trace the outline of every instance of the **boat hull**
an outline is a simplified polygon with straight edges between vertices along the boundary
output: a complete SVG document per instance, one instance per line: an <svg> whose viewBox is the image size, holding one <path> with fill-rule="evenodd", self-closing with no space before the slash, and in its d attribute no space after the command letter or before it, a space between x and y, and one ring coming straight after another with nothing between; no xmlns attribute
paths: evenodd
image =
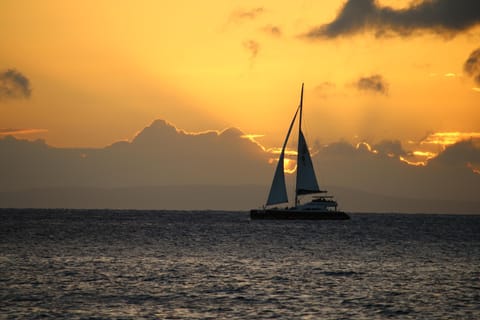
<svg viewBox="0 0 480 320"><path fill-rule="evenodd" d="M346 220L350 219L350 216L344 212L340 211L327 211L305 210L279 209L254 209L250 211L250 218L253 220Z"/></svg>

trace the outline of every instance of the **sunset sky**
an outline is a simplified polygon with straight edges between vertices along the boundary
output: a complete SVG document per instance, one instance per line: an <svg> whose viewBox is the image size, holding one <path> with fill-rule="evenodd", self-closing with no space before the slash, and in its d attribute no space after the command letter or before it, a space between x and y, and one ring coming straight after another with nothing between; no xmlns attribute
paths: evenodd
<svg viewBox="0 0 480 320"><path fill-rule="evenodd" d="M0 137L10 134L26 139L44 138L50 145L61 147L102 147L123 139L132 139L136 132L157 119L164 119L189 132L236 127L248 134L263 135L256 139L268 148L281 145L286 129L298 103L301 82L305 82L305 126L308 139L326 143L340 140L375 143L386 139L399 140L405 145L412 144L426 152L425 139L431 139L433 146L439 133L453 133L454 137L480 137L480 50L480 6L478 1L432 1L428 3L390 0L326 1L185 1L16 1L3 0L0 5Z"/></svg>

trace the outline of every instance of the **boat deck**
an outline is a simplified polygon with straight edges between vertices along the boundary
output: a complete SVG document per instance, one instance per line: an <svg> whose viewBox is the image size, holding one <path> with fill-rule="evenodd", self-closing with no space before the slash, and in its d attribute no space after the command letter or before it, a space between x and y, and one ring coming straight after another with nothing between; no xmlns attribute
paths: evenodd
<svg viewBox="0 0 480 320"><path fill-rule="evenodd" d="M306 210L284 209L254 209L250 211L250 218L253 220L346 220L350 219L350 216L344 212L340 211L325 211L321 212L313 210Z"/></svg>

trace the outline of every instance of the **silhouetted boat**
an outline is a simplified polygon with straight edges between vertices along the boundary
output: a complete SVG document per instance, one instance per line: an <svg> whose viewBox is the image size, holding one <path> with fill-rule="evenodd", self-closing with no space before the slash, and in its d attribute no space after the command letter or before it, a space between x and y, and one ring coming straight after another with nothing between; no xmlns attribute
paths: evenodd
<svg viewBox="0 0 480 320"><path fill-rule="evenodd" d="M286 138L281 151L266 205L261 209L252 209L250 212L251 219L279 219L294 220L298 219L305 220L345 220L351 218L344 212L337 210L338 205L333 196L327 195L327 191L319 189L309 150L304 136L302 130L303 85L302 83L300 102L288 130ZM275 205L288 203L284 172L284 159L286 146L297 116L299 116L298 146L295 198L295 205L292 207L279 207ZM300 200L302 196L311 196L311 200L302 204Z"/></svg>

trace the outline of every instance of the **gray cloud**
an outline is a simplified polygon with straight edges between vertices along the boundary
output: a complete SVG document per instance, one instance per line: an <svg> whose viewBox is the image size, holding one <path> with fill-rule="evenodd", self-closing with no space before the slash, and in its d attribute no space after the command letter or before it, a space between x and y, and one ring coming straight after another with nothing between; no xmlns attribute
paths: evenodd
<svg viewBox="0 0 480 320"><path fill-rule="evenodd" d="M333 83L329 81L325 81L314 87L314 90L318 95L319 96L323 98L327 98L328 96L332 94L332 90L335 89L336 85Z"/></svg>
<svg viewBox="0 0 480 320"><path fill-rule="evenodd" d="M473 139L461 141L448 147L443 151L435 158L430 161L433 164L440 164L448 166L457 166L455 165L464 166L468 163L480 165L480 139L475 139L471 138Z"/></svg>
<svg viewBox="0 0 480 320"><path fill-rule="evenodd" d="M253 40L246 40L248 41L244 41L243 44L244 48L250 53L250 59L253 61L256 57L257 56L260 49L260 45L257 41Z"/></svg>
<svg viewBox="0 0 480 320"><path fill-rule="evenodd" d="M101 149L85 148L56 148L12 137L8 138L0 136L0 191L18 188L30 188L60 186L99 187L123 187L147 185L193 184L210 183L220 185L227 185L231 179L245 183L250 183L269 178L271 166L268 162L269 155L257 144L245 138L240 130L233 128L222 131L211 131L200 133L189 133L179 129L165 121L157 120L139 132L131 142L121 141Z"/></svg>
<svg viewBox="0 0 480 320"><path fill-rule="evenodd" d="M400 9L379 6L374 0L348 0L341 9L333 21L310 30L305 36L312 39L319 38L333 38L344 35L350 35L366 31L374 31L377 37L386 35L392 32L405 37L416 31L429 31L443 35L452 36L459 32L464 31L480 23L480 1L470 0L434 0L414 1L408 8Z"/></svg>
<svg viewBox="0 0 480 320"><path fill-rule="evenodd" d="M471 53L469 57L464 64L464 69L467 74L472 77L476 83L480 85L480 48L478 48Z"/></svg>
<svg viewBox="0 0 480 320"><path fill-rule="evenodd" d="M362 77L358 79L355 83L355 85L358 90L365 91L370 91L382 94L387 95L388 89L388 83L384 80L382 76L377 74L378 75L374 75L366 77Z"/></svg>
<svg viewBox="0 0 480 320"><path fill-rule="evenodd" d="M31 94L31 90L30 83L29 79L21 73L13 69L7 69L7 70L0 72L0 99L28 98L29 98Z"/></svg>
<svg viewBox="0 0 480 320"><path fill-rule="evenodd" d="M383 140L373 146L373 149L378 151L379 153L383 155L402 156L406 155L407 153L403 148L401 142L397 140Z"/></svg>
<svg viewBox="0 0 480 320"><path fill-rule="evenodd" d="M104 148L53 148L40 139L34 142L10 137L0 137L0 207L42 207L46 206L63 207L137 208L206 209L226 209L245 210L261 204L265 201L275 167L268 162L272 155L256 143L246 138L240 130L232 128L222 131L211 131L200 133L188 133L163 120L157 120L139 132L132 141L118 142ZM395 157L380 156L382 152L403 153L400 142L385 141L375 145L380 154L373 153L364 148L357 148L344 141L318 147L318 151L313 157L319 180L336 196L344 210L352 211L409 212L445 212L449 213L478 212L480 205L478 198L480 179L468 165L476 165L480 160L480 147L473 139L449 147L436 159L431 159L425 167L409 166ZM328 185L344 188L346 192L337 192ZM394 196L397 202L385 201L384 196ZM458 206L466 201L473 204L469 208ZM449 199L456 200L449 208L444 201ZM423 199L424 207L411 199ZM288 174L287 181L295 176Z"/></svg>
<svg viewBox="0 0 480 320"><path fill-rule="evenodd" d="M273 36L278 37L282 36L282 32L280 28L280 27L272 25L269 24L262 28L263 31L268 34Z"/></svg>
<svg viewBox="0 0 480 320"><path fill-rule="evenodd" d="M253 9L245 10L239 9L233 12L230 16L230 21L235 22L239 22L247 20L253 20L265 12L265 9L262 7L258 7Z"/></svg>

